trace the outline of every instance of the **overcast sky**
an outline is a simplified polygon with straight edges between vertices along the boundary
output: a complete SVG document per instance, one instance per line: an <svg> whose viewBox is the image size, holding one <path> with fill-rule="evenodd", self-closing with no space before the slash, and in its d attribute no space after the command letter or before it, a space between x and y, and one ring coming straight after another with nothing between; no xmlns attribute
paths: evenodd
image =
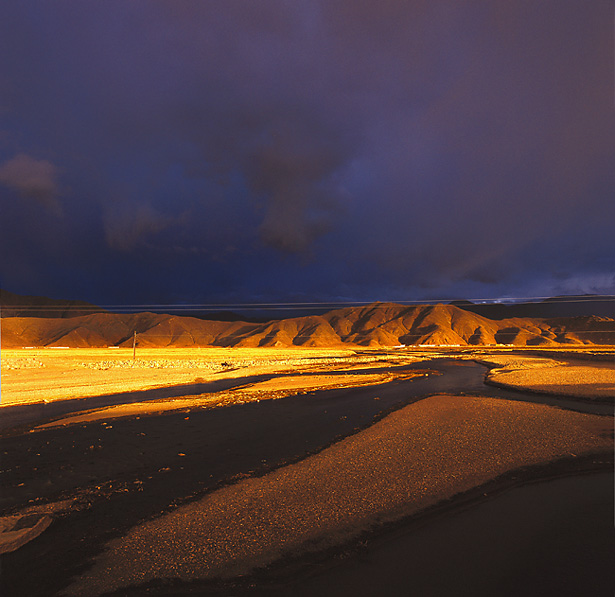
<svg viewBox="0 0 615 597"><path fill-rule="evenodd" d="M13 292L89 300L98 304L472 299L586 293L615 293L615 144L612 0L497 0L481 1L393 0L55 1L7 0L0 4L0 286Z"/></svg>

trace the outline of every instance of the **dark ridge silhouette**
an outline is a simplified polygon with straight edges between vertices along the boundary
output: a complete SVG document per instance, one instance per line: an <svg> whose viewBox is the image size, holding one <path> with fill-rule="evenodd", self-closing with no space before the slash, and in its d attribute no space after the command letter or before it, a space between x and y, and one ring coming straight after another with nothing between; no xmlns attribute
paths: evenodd
<svg viewBox="0 0 615 597"><path fill-rule="evenodd" d="M72 300L63 300L53 299L46 297L21 295L0 289L0 313L2 317L26 317L49 318L64 318L77 317L93 313L98 313L105 312L105 309L84 301Z"/></svg>
<svg viewBox="0 0 615 597"><path fill-rule="evenodd" d="M600 316L615 319L615 295L596 295L588 294L582 295L558 296L531 302L512 303L508 304L500 303L492 303L478 304L465 300L454 301L449 304L492 319L504 319L516 317L544 318L590 316Z"/></svg>

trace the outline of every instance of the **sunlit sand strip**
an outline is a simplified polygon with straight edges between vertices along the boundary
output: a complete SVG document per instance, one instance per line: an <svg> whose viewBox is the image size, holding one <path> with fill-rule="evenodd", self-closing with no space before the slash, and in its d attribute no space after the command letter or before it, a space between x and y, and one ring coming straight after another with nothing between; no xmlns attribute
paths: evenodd
<svg viewBox="0 0 615 597"><path fill-rule="evenodd" d="M103 420L107 421L123 417L154 415L175 411L203 408L214 408L280 398L320 390L336 388L348 388L386 383L398 379L408 379L424 375L419 372L401 372L397 373L354 375L314 375L278 378L219 393L188 396L180 398L133 403L98 409L65 417L36 427L39 430L69 425L90 423Z"/></svg>
<svg viewBox="0 0 615 597"><path fill-rule="evenodd" d="M516 357L495 357L491 355L483 362L499 365L499 368L491 370L487 377L487 381L497 385L509 388L549 394L594 399L615 399L615 367L586 365L580 366L554 360L532 357L528 358Z"/></svg>
<svg viewBox="0 0 615 597"><path fill-rule="evenodd" d="M491 354L487 354L477 360L486 364L493 365L510 370L517 369L530 370L546 368L561 367L566 365L566 361L561 361L549 358L537 357L530 355L527 356Z"/></svg>
<svg viewBox="0 0 615 597"><path fill-rule="evenodd" d="M398 520L520 467L549 462L558 458L612 450L612 419L532 404L484 398L438 396L415 403L393 413L367 429L345 439L315 455L259 478L247 479L214 492L197 501L131 529L125 536L110 542L89 571L75 581L66 591L67 595L92 596L161 578L182 580L228 578L248 573L285 557L339 545L382 522Z"/></svg>
<svg viewBox="0 0 615 597"><path fill-rule="evenodd" d="M2 394L0 407L88 397L193 383L199 383L267 373L325 372L359 367L370 368L393 363L400 365L418 361L422 358L402 353L389 354L367 350L358 355L353 349L314 349L304 348L272 349L216 348L166 349L139 349L136 362L132 363L132 352L121 349L72 349L62 350L40 349L30 350L2 349Z"/></svg>

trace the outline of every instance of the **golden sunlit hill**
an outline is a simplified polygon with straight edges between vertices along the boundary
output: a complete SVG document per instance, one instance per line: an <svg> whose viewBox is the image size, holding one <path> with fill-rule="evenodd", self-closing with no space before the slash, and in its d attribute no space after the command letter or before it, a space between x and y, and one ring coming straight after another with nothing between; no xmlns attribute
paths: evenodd
<svg viewBox="0 0 615 597"><path fill-rule="evenodd" d="M272 321L265 323L211 321L188 317L149 313L126 314L96 313L67 318L2 317L2 346L7 348L24 346L75 347L132 346L133 334L137 333L137 345L143 347L181 347L202 346L239 347L282 347L286 346L329 347L352 345L369 347L411 345L440 346L481 346L488 345L547 346L592 344L615 345L615 320L605 317L580 317L551 319L519 318L492 320L451 305L431 305L407 306L391 303L375 303L362 307L351 307L331 311L325 314Z"/></svg>

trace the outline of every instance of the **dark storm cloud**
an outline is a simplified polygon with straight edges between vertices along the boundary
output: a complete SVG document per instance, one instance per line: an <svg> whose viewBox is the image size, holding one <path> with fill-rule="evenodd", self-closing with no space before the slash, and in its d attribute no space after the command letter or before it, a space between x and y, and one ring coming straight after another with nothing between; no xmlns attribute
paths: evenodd
<svg viewBox="0 0 615 597"><path fill-rule="evenodd" d="M0 165L0 183L16 191L23 197L32 198L51 211L56 213L60 213L60 204L58 200L59 188L57 181L57 168L50 162L46 160L38 160L20 152L19 154Z"/></svg>
<svg viewBox="0 0 615 597"><path fill-rule="evenodd" d="M106 264L107 280L139 280L140 293L157 294L156 274L178 289L175 296L281 299L286 297L382 299L424 295L494 295L578 286L613 291L615 252L611 223L613 218L612 7L605 1L490 2L333 0L284 2L154 0L98 3L26 1L3 6L0 15L0 106L4 115L0 148L0 201L10 202L16 191L52 205L59 200L58 171L70 192L62 195L63 223L61 249L48 246L58 227L53 220L37 222L35 239L14 243L15 227L2 223L2 246L22 246L16 259L36 277L36 250L59 262L56 293L84 271L87 260ZM4 283L24 284L13 267L3 266ZM10 206L13 219L28 223L27 207ZM91 287L122 287L101 282L90 279ZM10 163L22 155L21 175ZM155 263L149 280L143 264Z"/></svg>
<svg viewBox="0 0 615 597"><path fill-rule="evenodd" d="M110 203L104 215L104 221L105 237L110 248L122 251L129 251L172 224L174 219L164 216L146 203L128 203L124 201L115 201Z"/></svg>

